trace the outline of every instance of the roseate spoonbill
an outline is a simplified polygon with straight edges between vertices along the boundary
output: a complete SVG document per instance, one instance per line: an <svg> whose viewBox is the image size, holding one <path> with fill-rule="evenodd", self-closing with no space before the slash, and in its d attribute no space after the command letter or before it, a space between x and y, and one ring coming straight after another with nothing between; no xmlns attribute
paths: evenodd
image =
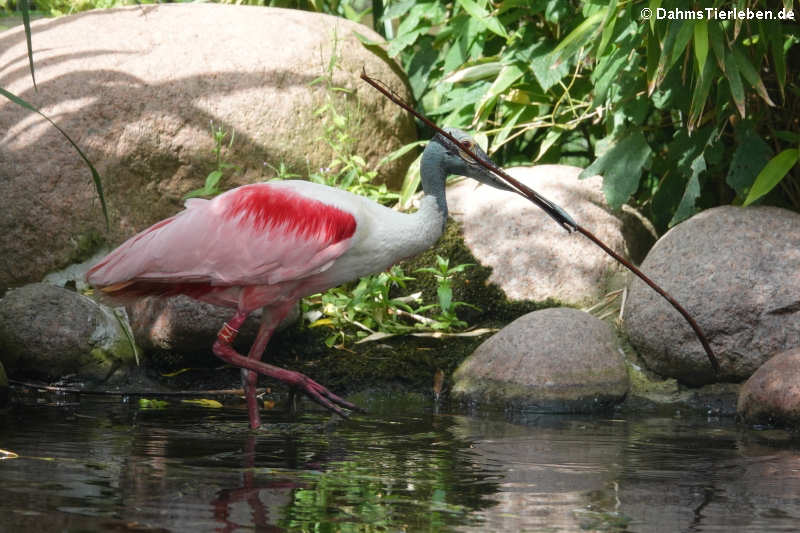
<svg viewBox="0 0 800 533"><path fill-rule="evenodd" d="M241 368L251 428L261 426L255 387L258 373L269 376L299 389L316 402L345 417L344 409L358 408L301 373L272 366L260 360L273 331L300 298L385 269L432 246L442 234L447 216L445 181L448 175L466 176L499 189L513 190L444 136L438 133L424 149L420 170L424 194L418 211L410 214L400 213L360 196L339 189L303 181L280 181L247 185L232 189L210 200L188 199L185 210L148 228L119 246L87 273L87 282L114 296L184 294L203 301L236 309L232 318L221 327L212 350L220 359ZM247 315L259 308L264 308L258 334L246 358L235 351L231 345ZM485 161L487 156L467 134L457 129L447 132Z"/></svg>

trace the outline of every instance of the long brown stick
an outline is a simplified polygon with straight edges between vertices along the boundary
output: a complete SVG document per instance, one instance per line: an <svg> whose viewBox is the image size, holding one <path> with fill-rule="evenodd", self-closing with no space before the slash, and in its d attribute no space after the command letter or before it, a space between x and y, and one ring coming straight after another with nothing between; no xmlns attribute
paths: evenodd
<svg viewBox="0 0 800 533"><path fill-rule="evenodd" d="M562 209L533 190L512 177L498 167L476 156L466 144L462 143L453 136L440 128L425 116L415 110L382 83L369 77L363 69L360 77L396 104L412 114L435 131L452 142L486 169L503 178L518 193L531 201L541 208L558 223L569 232L577 231L589 239L609 255L636 275L663 297L682 315L692 328L701 343L714 370L718 373L720 366L701 328L686 310L669 294L636 267L611 249L591 232L577 223Z"/></svg>

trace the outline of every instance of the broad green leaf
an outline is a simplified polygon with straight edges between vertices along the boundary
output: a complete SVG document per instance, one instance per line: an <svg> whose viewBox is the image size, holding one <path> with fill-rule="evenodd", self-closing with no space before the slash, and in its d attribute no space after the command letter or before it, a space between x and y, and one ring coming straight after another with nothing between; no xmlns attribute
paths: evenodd
<svg viewBox="0 0 800 533"><path fill-rule="evenodd" d="M0 94L1 94L16 104L21 106L40 115L59 131L73 147L89 168L101 205L107 228L110 228L110 223L102 185L101 179L99 174L89 159L71 138L52 120L31 104L6 90L0 87Z"/></svg>
<svg viewBox="0 0 800 533"><path fill-rule="evenodd" d="M479 104L475 113L475 119L482 117L493 108L498 97L502 94L523 75L524 71L520 67L515 64L510 64L502 67L499 73Z"/></svg>
<svg viewBox="0 0 800 533"><path fill-rule="evenodd" d="M581 23L559 42L557 46L553 49L552 54L555 58L563 49L575 45L579 45L588 36L603 19L606 15L608 8L603 8L587 18Z"/></svg>
<svg viewBox="0 0 800 533"><path fill-rule="evenodd" d="M655 22L657 18L656 15L657 12L662 3L662 0L650 0L649 7L651 11L652 15L649 20L650 24L650 32L655 34Z"/></svg>
<svg viewBox="0 0 800 533"><path fill-rule="evenodd" d="M564 130L557 128L550 128L546 134L544 139L540 145L538 153L535 159L536 162L543 157L547 152L555 143L561 139Z"/></svg>
<svg viewBox="0 0 800 533"><path fill-rule="evenodd" d="M384 48L388 44L384 42L372 41L367 37L353 30L354 35L364 47L374 55L383 61L393 72L399 76L399 79L404 79L406 75L401 67L392 59Z"/></svg>
<svg viewBox="0 0 800 533"><path fill-rule="evenodd" d="M445 83L450 83L469 82L483 79L496 77L505 66L499 61L492 61L462 68L450 74L441 81Z"/></svg>
<svg viewBox="0 0 800 533"><path fill-rule="evenodd" d="M497 18L493 16L482 7L472 0L457 0L457 3L472 17L488 30L504 38L508 38L508 33Z"/></svg>
<svg viewBox="0 0 800 533"><path fill-rule="evenodd" d="M690 217L697 212L696 201L700 194L700 186L699 177L702 172L706 170L706 165L704 157L701 153L692 163L690 167L692 173L687 184L680 202L672 218L669 223L670 227Z"/></svg>
<svg viewBox="0 0 800 533"><path fill-rule="evenodd" d="M558 84L569 72L569 67L566 62L561 61L554 64L552 52L547 43L542 42L538 44L531 53L529 62L529 66L533 73L536 80L544 91L548 91L552 87Z"/></svg>
<svg viewBox="0 0 800 533"><path fill-rule="evenodd" d="M705 20L696 21L694 25L694 49L698 67L698 72L703 72L708 53L709 42L708 41L708 21L704 19Z"/></svg>
<svg viewBox="0 0 800 533"><path fill-rule="evenodd" d="M428 140L424 140L420 141L416 141L405 145L385 156L379 161L375 167L376 170L386 163L393 161L402 157L409 152L417 148L426 144Z"/></svg>
<svg viewBox="0 0 800 533"><path fill-rule="evenodd" d="M603 57L607 46L613 34L617 18L617 13L618 7L616 1L612 0L607 11L607 14L603 22L603 29L599 45L595 53L596 57Z"/></svg>
<svg viewBox="0 0 800 533"><path fill-rule="evenodd" d="M708 27L710 44L716 58L717 64L721 71L725 72L724 58L725 60L725 45L726 39L725 35L717 24L712 24Z"/></svg>
<svg viewBox="0 0 800 533"><path fill-rule="evenodd" d="M726 74L732 97L741 117L745 119L745 99L744 90L736 62L732 54L727 54L724 61Z"/></svg>
<svg viewBox="0 0 800 533"><path fill-rule="evenodd" d="M758 73L739 46L734 46L733 51L736 63L742 75L768 105L775 106L775 105L768 95L766 88Z"/></svg>
<svg viewBox="0 0 800 533"><path fill-rule="evenodd" d="M731 159L726 181L729 186L735 190L738 196L742 197L753 184L759 172L768 162L772 155L772 151L766 143L753 129L752 121L741 121L736 129L736 146Z"/></svg>
<svg viewBox="0 0 800 533"><path fill-rule="evenodd" d="M680 25L671 54L669 65L667 70L673 66L683 54L693 34L693 25L683 21Z"/></svg>
<svg viewBox="0 0 800 533"><path fill-rule="evenodd" d="M383 15L382 19L386 20L390 20L404 15L408 13L411 8L417 3L416 0L405 0L397 3L393 3L387 7Z"/></svg>
<svg viewBox="0 0 800 533"><path fill-rule="evenodd" d="M622 139L609 149L579 175L580 180L598 174L603 175L603 189L609 205L612 209L619 209L638 188L643 168L652 151L641 131L635 131Z"/></svg>
<svg viewBox="0 0 800 533"><path fill-rule="evenodd" d="M759 174L743 203L744 206L749 205L768 193L780 182L797 162L800 155L800 150L796 149L788 149L781 152L771 159Z"/></svg>

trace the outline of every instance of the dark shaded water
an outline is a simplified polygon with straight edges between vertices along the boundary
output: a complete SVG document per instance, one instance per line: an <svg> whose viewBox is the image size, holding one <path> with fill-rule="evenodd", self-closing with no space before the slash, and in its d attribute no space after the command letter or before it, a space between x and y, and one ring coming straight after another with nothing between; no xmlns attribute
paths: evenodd
<svg viewBox="0 0 800 533"><path fill-rule="evenodd" d="M45 531L563 531L797 531L800 526L800 444L781 433L748 431L727 419L657 418L618 419L541 416L520 425L493 419L441 413L403 401L372 405L370 414L332 425L324 414L305 414L290 425L282 413L267 414L265 421L278 424L268 431L250 433L243 408L206 409L173 402L165 409L146 409L115 399L100 400L84 397L75 405L28 407L0 417L0 478L0 531Z"/></svg>

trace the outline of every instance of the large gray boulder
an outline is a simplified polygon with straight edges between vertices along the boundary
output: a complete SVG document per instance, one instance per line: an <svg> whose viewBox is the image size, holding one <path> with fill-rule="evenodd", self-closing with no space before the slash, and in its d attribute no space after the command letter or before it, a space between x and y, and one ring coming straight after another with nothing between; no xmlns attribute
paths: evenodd
<svg viewBox="0 0 800 533"><path fill-rule="evenodd" d="M800 345L800 214L774 207L741 207L725 206L704 211L668 231L654 246L641 267L692 314L705 333L723 368L719 376L715 375L700 343L684 319L663 299L637 279L631 283L624 314L624 323L631 342L650 368L662 376L675 378L687 384L698 385L720 380L739 381L746 379L773 354Z"/></svg>
<svg viewBox="0 0 800 533"><path fill-rule="evenodd" d="M800 428L800 358L800 347L798 347L775 355L762 365L741 387L737 407L737 414L745 423L779 425Z"/></svg>
<svg viewBox="0 0 800 533"><path fill-rule="evenodd" d="M85 258L104 240L113 246L147 226L182 209L181 196L201 186L216 163L209 123L235 131L233 146L224 153L225 159L243 168L223 183L224 187L269 179L280 162L299 173L330 166L333 152L322 138L324 126L314 112L330 101L338 102L339 112L352 117L348 133L355 141L352 151L371 163L417 137L409 115L359 79L362 68L408 97L403 80L357 41L354 30L376 41L381 38L367 27L340 18L297 10L196 3L140 6L87 12L72 16L34 21L32 27L38 92L33 91L22 27L0 32L0 85L37 106L77 141L102 174L111 214L111 229L107 234L89 172L70 144L42 118L0 97L0 250L0 289L42 279L46 273ZM326 88L326 83L310 83L324 74L333 54L340 56L331 83L353 91L349 98ZM381 168L381 176L389 183L400 184L408 161L402 159Z"/></svg>
<svg viewBox="0 0 800 533"><path fill-rule="evenodd" d="M628 391L629 379L622 354L617 345L615 336L608 324L580 310L568 308L550 308L526 314L511 323L479 346L459 367L454 374L453 397L462 401L524 413L552 412L563 413L589 413L609 408L623 399Z"/></svg>
<svg viewBox="0 0 800 533"><path fill-rule="evenodd" d="M486 186L478 186L473 180L463 180L447 188L447 198L451 216L462 224L465 243L479 262L494 269L489 281L496 283L510 299L543 301L549 298L571 305L585 305L598 299L621 283L615 278L625 268L580 234L569 234L529 201L513 194ZM654 239L642 219L630 209L614 214L607 207L602 190L602 177L596 176L579 181L580 168L561 165L541 165L506 169L512 176L562 207L579 223L594 233L618 254L640 259Z"/></svg>
<svg viewBox="0 0 800 533"><path fill-rule="evenodd" d="M46 380L54 380L67 375L74 375L75 379L97 383L122 378L130 367L135 364L136 353L119 320L111 310L78 293L48 284L38 283L11 290L0 301L0 361L12 377L23 378L29 377Z"/></svg>

